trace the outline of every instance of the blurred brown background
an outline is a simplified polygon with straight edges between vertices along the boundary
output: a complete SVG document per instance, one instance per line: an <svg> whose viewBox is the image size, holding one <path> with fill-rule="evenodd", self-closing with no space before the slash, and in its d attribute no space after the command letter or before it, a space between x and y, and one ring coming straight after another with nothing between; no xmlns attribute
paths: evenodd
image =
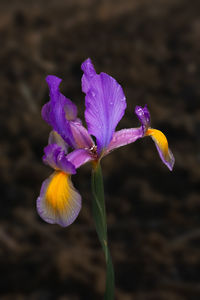
<svg viewBox="0 0 200 300"><path fill-rule="evenodd" d="M118 128L135 127L139 125L134 112L134 106L148 104L152 119L152 127L162 130L166 135L176 159L175 169L172 173L163 165L150 138L143 139L116 151L104 159L103 166L107 207L109 239L116 273L116 300L200 300L200 111L200 0L106 0L102 1L82 0L8 0L0 0L0 106L1 110L0 127L0 188L1 192L0 215L0 300L7 300L78 300L103 299L105 276L104 258L95 232L91 210L90 166L83 166L73 180L83 197L83 207L77 221L67 228L46 224L37 216L35 205L42 181L53 171L42 163L43 148L47 143L50 128L40 117L41 106L49 99L45 78L48 73L63 77L62 92L79 106L79 115L84 116L84 96L81 91L80 81L82 74L80 67L81 62L88 57L92 59L98 72L104 71L117 79L122 85L127 98L128 109Z"/></svg>

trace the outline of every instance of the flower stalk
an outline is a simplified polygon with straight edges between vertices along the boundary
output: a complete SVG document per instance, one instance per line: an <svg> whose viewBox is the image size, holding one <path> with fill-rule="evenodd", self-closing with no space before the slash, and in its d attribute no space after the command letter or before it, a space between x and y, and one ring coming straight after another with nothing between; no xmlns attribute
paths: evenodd
<svg viewBox="0 0 200 300"><path fill-rule="evenodd" d="M113 300L114 298L114 270L111 257L108 246L107 228L106 215L105 203L104 196L104 189L102 172L100 163L98 162L95 166L92 171L92 186L93 200L92 204L93 210L93 215L98 236L100 242L104 252L106 263L106 288L104 298L104 300Z"/></svg>

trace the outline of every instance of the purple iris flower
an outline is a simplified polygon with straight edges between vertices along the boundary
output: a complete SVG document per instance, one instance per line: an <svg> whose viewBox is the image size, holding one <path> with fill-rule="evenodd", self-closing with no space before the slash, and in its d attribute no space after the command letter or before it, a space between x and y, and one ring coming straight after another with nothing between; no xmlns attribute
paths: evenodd
<svg viewBox="0 0 200 300"><path fill-rule="evenodd" d="M119 131L115 131L117 125L123 116L126 108L126 99L122 88L115 79L105 73L97 74L90 59L83 62L81 67L83 71L82 82L82 90L85 94L85 118L87 125L87 129L83 126L81 121L77 116L77 106L73 103L60 92L59 87L62 80L55 76L47 76L46 80L48 84L50 92L50 101L42 107L42 117L53 129L49 137L49 144L44 150L43 161L54 169L54 173L47 179L43 182L40 194L37 200L37 209L40 216L48 223L56 223L62 226L68 226L75 220L78 215L81 208L81 196L74 187L71 181L71 175L75 174L77 168L89 161L94 162L93 167L103 157L115 149L133 142L140 138L147 136L151 136L154 141L160 157L164 164L171 170L175 162L173 155L168 146L167 140L164 134L160 131L150 127L150 114L146 106L143 108L136 105L135 112L141 124L138 128L123 129ZM96 140L95 144L93 136Z"/></svg>

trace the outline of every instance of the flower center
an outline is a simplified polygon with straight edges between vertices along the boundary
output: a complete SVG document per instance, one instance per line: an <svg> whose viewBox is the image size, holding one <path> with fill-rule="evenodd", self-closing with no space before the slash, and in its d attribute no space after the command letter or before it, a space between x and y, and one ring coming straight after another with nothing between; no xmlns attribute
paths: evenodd
<svg viewBox="0 0 200 300"><path fill-rule="evenodd" d="M89 150L91 154L95 160L98 158L97 147L96 145L93 145Z"/></svg>

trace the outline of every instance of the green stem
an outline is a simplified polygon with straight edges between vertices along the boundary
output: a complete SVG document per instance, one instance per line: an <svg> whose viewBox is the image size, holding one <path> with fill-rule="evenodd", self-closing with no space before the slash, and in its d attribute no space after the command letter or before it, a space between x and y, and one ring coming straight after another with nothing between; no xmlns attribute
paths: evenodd
<svg viewBox="0 0 200 300"><path fill-rule="evenodd" d="M104 196L104 189L102 173L100 164L98 161L98 163L95 167L92 172L92 181L93 203L93 214L95 222L97 233L102 247L104 252L106 263L106 289L104 299L107 300L113 300L114 298L114 272L111 255L110 254L108 246L107 231L106 214Z"/></svg>

